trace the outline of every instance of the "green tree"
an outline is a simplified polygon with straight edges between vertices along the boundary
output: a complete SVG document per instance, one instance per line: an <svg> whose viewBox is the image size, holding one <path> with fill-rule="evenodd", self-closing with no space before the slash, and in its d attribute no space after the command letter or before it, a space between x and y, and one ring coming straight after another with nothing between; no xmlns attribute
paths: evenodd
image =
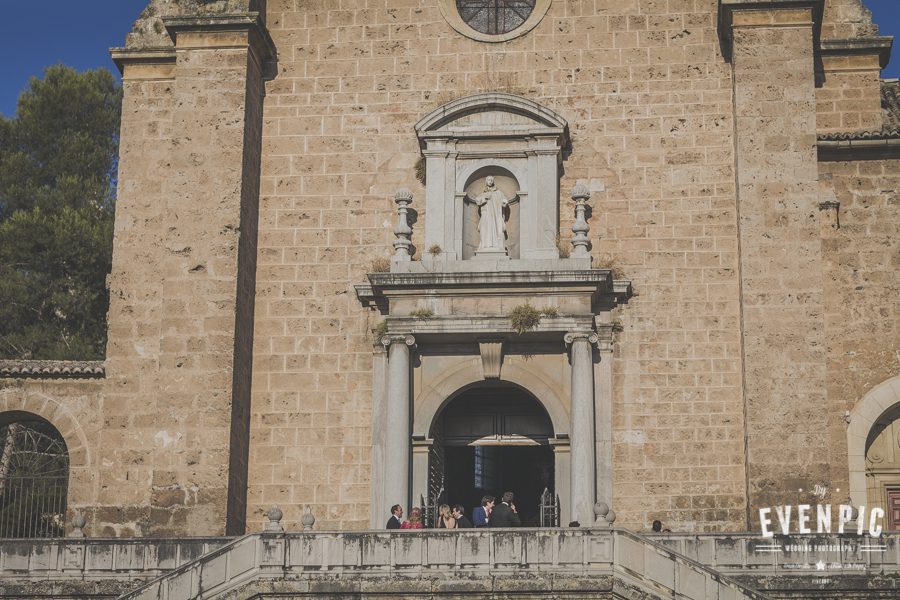
<svg viewBox="0 0 900 600"><path fill-rule="evenodd" d="M80 359L102 358L105 346L108 300L105 279L110 270L121 99L121 89L111 74L103 69L80 73L60 65L47 68L43 79L33 78L19 99L16 115L10 119L0 118L0 356L11 358Z"/></svg>

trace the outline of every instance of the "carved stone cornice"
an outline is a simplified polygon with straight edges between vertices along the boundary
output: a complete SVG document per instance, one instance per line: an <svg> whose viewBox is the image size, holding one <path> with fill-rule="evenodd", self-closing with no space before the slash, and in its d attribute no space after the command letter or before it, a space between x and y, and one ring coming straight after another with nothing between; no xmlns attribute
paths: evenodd
<svg viewBox="0 0 900 600"><path fill-rule="evenodd" d="M892 36L868 36L859 38L839 39L826 39L821 41L820 51L823 56L873 55L877 57L881 68L886 67L890 58L893 40Z"/></svg>
<svg viewBox="0 0 900 600"><path fill-rule="evenodd" d="M93 379L105 377L105 361L69 361L47 360L0 360L0 378L48 378L71 379Z"/></svg>

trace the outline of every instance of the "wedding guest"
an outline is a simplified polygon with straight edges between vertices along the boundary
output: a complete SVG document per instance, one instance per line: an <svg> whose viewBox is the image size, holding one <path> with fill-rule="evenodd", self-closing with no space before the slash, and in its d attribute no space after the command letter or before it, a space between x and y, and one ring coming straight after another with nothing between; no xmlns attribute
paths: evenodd
<svg viewBox="0 0 900 600"><path fill-rule="evenodd" d="M490 516L495 504L495 497L488 495L482 496L481 506L474 508L472 520L475 528L488 527Z"/></svg>
<svg viewBox="0 0 900 600"><path fill-rule="evenodd" d="M458 524L456 519L452 514L449 505L443 503L439 508L438 528L453 529L457 528Z"/></svg>
<svg viewBox="0 0 900 600"><path fill-rule="evenodd" d="M464 511L464 507L458 504L453 507L452 512L453 517L456 519L457 524L457 528L473 528L472 522L465 516Z"/></svg>
<svg viewBox="0 0 900 600"><path fill-rule="evenodd" d="M422 529L423 525L421 515L421 510L417 507L413 507L410 511L409 518L401 524L401 529Z"/></svg>
<svg viewBox="0 0 900 600"><path fill-rule="evenodd" d="M402 524L402 520L403 510L400 504L395 504L391 509L391 516L388 520L386 526L387 529L397 529L401 528Z"/></svg>

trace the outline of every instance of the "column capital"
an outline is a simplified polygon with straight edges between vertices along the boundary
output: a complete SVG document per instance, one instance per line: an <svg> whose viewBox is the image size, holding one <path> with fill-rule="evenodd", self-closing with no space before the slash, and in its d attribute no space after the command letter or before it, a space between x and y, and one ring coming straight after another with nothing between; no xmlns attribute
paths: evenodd
<svg viewBox="0 0 900 600"><path fill-rule="evenodd" d="M599 337L594 331L575 331L566 333L564 337L564 340L567 345L571 345L577 341L585 341L592 345L598 344Z"/></svg>
<svg viewBox="0 0 900 600"><path fill-rule="evenodd" d="M409 334L389 334L381 337L381 344L386 347L396 343L404 343L408 346L413 346L416 342L414 336Z"/></svg>

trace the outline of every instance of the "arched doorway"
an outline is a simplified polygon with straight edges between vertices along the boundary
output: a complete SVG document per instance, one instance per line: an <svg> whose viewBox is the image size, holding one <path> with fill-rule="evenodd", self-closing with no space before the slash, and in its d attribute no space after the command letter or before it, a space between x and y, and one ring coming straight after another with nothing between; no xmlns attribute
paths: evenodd
<svg viewBox="0 0 900 600"><path fill-rule="evenodd" d="M55 427L45 420L33 414L20 412L0 413L0 538L58 537L63 536L69 472L69 458L65 441Z"/></svg>
<svg viewBox="0 0 900 600"><path fill-rule="evenodd" d="M538 526L540 498L544 489L555 491L555 459L551 440L554 436L553 425L545 409L530 393L515 385L499 382L494 384L486 383L465 390L446 403L433 422L429 436L433 441L429 458L429 495L439 503L462 504L469 511L478 504L483 495L499 496L506 491L513 491L523 525Z"/></svg>
<svg viewBox="0 0 900 600"><path fill-rule="evenodd" d="M867 491L867 497L870 506L884 507L886 516L886 529L894 531L900 530L900 404L894 406L880 417L871 428L867 437L865 458Z"/></svg>

